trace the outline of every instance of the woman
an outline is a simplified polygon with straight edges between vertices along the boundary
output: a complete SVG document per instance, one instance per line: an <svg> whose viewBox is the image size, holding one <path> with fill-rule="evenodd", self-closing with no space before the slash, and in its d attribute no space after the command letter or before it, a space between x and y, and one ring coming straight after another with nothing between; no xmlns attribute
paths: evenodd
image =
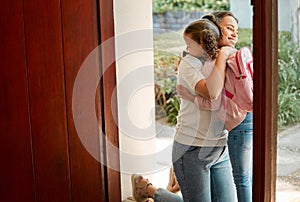
<svg viewBox="0 0 300 202"><path fill-rule="evenodd" d="M227 119L225 123L226 129L229 129L228 146L230 158L233 169L233 174L238 196L238 201L243 202L252 202L252 156L253 122L253 117L252 113L239 108L237 104L232 108L233 102L226 105ZM218 25L222 31L222 35L219 44L220 47L227 46L235 47L238 39L238 21L230 12L224 11L216 12L204 17L211 20L215 17ZM177 89L178 95L184 99L192 101L196 98L199 109L203 107L205 100L203 97L196 97L188 92L189 91L182 86L178 86ZM252 59L252 54L246 52L246 59ZM210 97L205 96L204 97L208 98ZM214 105L213 101L211 104Z"/></svg>

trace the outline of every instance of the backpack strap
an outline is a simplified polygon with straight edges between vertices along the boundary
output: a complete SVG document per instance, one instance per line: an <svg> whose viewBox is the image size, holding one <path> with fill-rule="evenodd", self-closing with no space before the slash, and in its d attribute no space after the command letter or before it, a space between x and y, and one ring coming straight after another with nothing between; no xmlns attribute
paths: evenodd
<svg viewBox="0 0 300 202"><path fill-rule="evenodd" d="M252 60L248 62L247 65L248 68L251 75L251 78L253 78L253 71L251 67L251 63L253 63L253 60Z"/></svg>
<svg viewBox="0 0 300 202"><path fill-rule="evenodd" d="M241 66L240 68L240 63L238 62L236 62L238 69L240 76L235 78L239 80L241 79L245 79L247 76L246 75L242 75ZM236 61L239 61L238 54L238 50L235 55L235 57Z"/></svg>
<svg viewBox="0 0 300 202"><path fill-rule="evenodd" d="M232 99L234 95L230 92L228 90L224 89L225 96L231 99Z"/></svg>

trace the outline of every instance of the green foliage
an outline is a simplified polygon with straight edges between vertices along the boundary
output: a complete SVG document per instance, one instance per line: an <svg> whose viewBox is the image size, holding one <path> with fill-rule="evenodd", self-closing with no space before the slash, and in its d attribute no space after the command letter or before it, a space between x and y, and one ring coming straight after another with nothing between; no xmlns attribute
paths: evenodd
<svg viewBox="0 0 300 202"><path fill-rule="evenodd" d="M168 99L166 107L166 110L165 108L167 115L167 121L170 123L175 124L177 123L177 119L178 113L180 109L180 99L176 96L174 96L169 99Z"/></svg>
<svg viewBox="0 0 300 202"><path fill-rule="evenodd" d="M153 13L157 13L159 14L163 13L167 11L197 11L218 10L229 10L229 0L153 0Z"/></svg>
<svg viewBox="0 0 300 202"><path fill-rule="evenodd" d="M181 48L184 44L181 31L177 32L171 32L159 34L154 36L154 65L156 88L156 93L155 97L156 105L162 106L157 108L161 110L156 111L157 115L157 118L161 118L161 116L167 116L167 121L170 123L175 124L177 115L179 110L179 106L178 101L176 97L176 92L177 76L176 78L177 70L177 64L179 59L178 48L181 52ZM163 108L164 113L160 112Z"/></svg>
<svg viewBox="0 0 300 202"><path fill-rule="evenodd" d="M242 47L246 46L250 48L251 50L253 49L252 40L253 42L252 37L252 29L239 29L239 39L237 45L236 43L236 48L239 49Z"/></svg>
<svg viewBox="0 0 300 202"><path fill-rule="evenodd" d="M279 129L285 126L290 125L296 123L300 121L300 81L299 77L300 73L300 61L299 57L300 53L300 47L294 44L291 38L291 34L287 32L279 32L278 49L278 125Z"/></svg>
<svg viewBox="0 0 300 202"><path fill-rule="evenodd" d="M157 50L155 50L154 53L154 61L155 81L160 87L160 92L164 93L165 94L167 98L172 97L175 93L176 95L176 88L175 90L177 80L176 78L176 74L177 66L178 56L175 55L171 53Z"/></svg>

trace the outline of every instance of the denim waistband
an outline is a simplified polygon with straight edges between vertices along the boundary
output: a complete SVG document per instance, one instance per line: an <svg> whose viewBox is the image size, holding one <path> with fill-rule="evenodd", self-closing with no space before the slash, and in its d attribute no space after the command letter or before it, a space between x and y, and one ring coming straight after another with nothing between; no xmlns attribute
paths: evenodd
<svg viewBox="0 0 300 202"><path fill-rule="evenodd" d="M245 119L240 123L252 123L253 121L253 113L251 112L247 112Z"/></svg>

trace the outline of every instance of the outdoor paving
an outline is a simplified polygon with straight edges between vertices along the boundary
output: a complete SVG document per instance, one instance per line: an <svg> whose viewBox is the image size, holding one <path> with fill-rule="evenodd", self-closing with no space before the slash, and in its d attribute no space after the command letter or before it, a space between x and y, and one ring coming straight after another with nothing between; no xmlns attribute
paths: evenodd
<svg viewBox="0 0 300 202"><path fill-rule="evenodd" d="M277 141L277 202L300 202L300 140L300 125L296 125L285 130L279 133Z"/></svg>

